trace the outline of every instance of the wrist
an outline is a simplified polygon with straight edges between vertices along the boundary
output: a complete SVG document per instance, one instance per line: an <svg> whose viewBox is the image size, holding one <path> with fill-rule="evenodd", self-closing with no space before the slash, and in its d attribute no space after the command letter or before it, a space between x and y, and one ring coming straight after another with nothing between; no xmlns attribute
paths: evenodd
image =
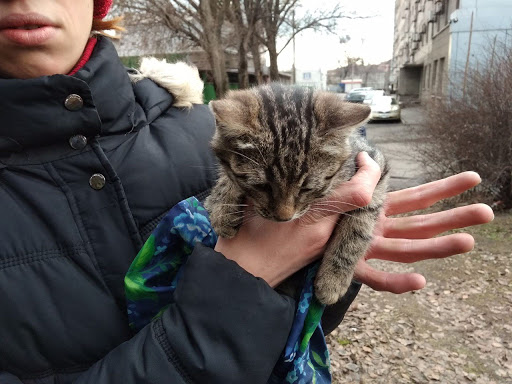
<svg viewBox="0 0 512 384"><path fill-rule="evenodd" d="M282 270L282 266L276 265L269 260L263 255L249 247L244 247L243 249L232 239L227 239L219 237L218 241L215 247L215 251L222 253L226 258L235 262L246 271L254 276L265 280L273 289L288 277L288 274Z"/></svg>

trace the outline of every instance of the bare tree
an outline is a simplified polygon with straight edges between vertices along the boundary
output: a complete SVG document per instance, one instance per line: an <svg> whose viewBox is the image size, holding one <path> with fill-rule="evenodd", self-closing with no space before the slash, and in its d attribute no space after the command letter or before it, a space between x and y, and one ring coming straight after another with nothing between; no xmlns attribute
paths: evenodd
<svg viewBox="0 0 512 384"><path fill-rule="evenodd" d="M260 50L261 44L257 32L250 37L249 41L249 45L253 61L254 67L254 74L256 78L257 84L263 84L263 73L261 59L262 52ZM257 23L256 28L261 27Z"/></svg>
<svg viewBox="0 0 512 384"><path fill-rule="evenodd" d="M270 76L271 80L279 80L279 73L277 60L280 53L284 50L297 34L307 29L322 30L334 33L334 29L338 20L342 18L362 18L350 15L344 12L340 5L336 5L332 10L324 10L318 9L313 12L307 12L297 20L295 17L295 12L300 5L300 0L262 0L262 24L263 34L259 35L260 41L268 50L270 61ZM278 51L277 46L277 39L284 36L288 37L282 48Z"/></svg>
<svg viewBox="0 0 512 384"><path fill-rule="evenodd" d="M118 0L118 5L121 10L137 15L141 23L160 23L170 30L176 37L187 39L195 45L202 48L207 54L211 68L213 80L218 98L222 97L229 87L225 61L225 52L222 40L222 29L231 4L231 0L218 0L214 1L204 0Z"/></svg>
<svg viewBox="0 0 512 384"><path fill-rule="evenodd" d="M230 18L234 26L238 43L237 47L238 51L238 75L240 88L249 88L248 59L248 54L251 50L256 73L261 73L261 67L259 51L259 47L255 50L254 41L255 43L255 32L259 21L261 17L261 6L262 0L232 0L232 10Z"/></svg>
<svg viewBox="0 0 512 384"><path fill-rule="evenodd" d="M277 59L282 50L290 43L295 35L307 29L324 30L332 32L338 19L353 17L342 12L339 5L330 10L317 10L313 12L306 12L297 22L293 16L300 5L300 0L125 0L117 0L117 6L121 11L130 13L139 25L153 26L157 23L163 26L172 33L173 38L186 40L195 46L202 48L207 55L210 64L212 76L218 97L222 97L229 88L226 66L226 47L232 47L238 51L239 87L244 88L249 86L248 63L249 52L251 53L258 83L262 82L261 56L260 47L266 47L270 57L270 80L279 80ZM283 36L287 38L282 48L278 52L276 39Z"/></svg>

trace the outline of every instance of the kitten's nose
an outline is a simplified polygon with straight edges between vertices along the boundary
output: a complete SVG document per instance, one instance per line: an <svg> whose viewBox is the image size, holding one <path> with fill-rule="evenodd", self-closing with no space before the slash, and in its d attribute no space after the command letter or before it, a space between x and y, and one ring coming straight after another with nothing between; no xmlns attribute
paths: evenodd
<svg viewBox="0 0 512 384"><path fill-rule="evenodd" d="M278 206L275 213L275 217L276 221L288 221L292 219L295 213L295 209L293 205L283 205L285 204Z"/></svg>

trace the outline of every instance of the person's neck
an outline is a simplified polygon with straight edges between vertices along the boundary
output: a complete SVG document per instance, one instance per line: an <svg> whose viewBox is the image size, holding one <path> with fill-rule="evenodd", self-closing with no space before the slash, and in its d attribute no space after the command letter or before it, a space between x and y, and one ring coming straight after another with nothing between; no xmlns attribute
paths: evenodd
<svg viewBox="0 0 512 384"><path fill-rule="evenodd" d="M75 67L67 74L71 76L73 75L85 65L91 56L93 50L97 42L97 38L95 37L91 37L88 41L85 48L83 53L80 59L75 66Z"/></svg>

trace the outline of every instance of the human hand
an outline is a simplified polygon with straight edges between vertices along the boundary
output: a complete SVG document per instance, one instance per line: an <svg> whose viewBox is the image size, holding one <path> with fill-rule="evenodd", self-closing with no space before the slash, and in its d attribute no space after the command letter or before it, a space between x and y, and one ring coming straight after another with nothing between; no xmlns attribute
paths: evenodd
<svg viewBox="0 0 512 384"><path fill-rule="evenodd" d="M464 233L458 233L439 237L435 236L449 230L487 223L493 220L494 216L492 209L484 204L475 204L431 214L394 218L390 216L427 208L443 199L457 195L479 184L481 180L478 174L471 172L466 172L415 187L389 193L387 199L384 210L378 221L370 248L363 259L359 260L355 273L354 278L376 290L400 293L421 289L426 285L426 280L422 275L415 273L390 273L373 269L366 260L377 259L405 263L410 263L427 259L443 258L468 252L474 248L474 240L471 235Z"/></svg>
<svg viewBox="0 0 512 384"><path fill-rule="evenodd" d="M329 198L329 210L311 210L313 214L306 214L304 218L287 222L276 222L265 219L247 210L245 219L237 234L231 239L219 237L215 250L224 254L226 258L234 260L243 268L254 275L262 278L271 286L275 287L291 275L309 264L321 256L341 213L365 206L371 201L373 192L380 178L380 169L376 162L366 153L362 152L357 157L359 168L356 174L348 181L339 186Z"/></svg>

